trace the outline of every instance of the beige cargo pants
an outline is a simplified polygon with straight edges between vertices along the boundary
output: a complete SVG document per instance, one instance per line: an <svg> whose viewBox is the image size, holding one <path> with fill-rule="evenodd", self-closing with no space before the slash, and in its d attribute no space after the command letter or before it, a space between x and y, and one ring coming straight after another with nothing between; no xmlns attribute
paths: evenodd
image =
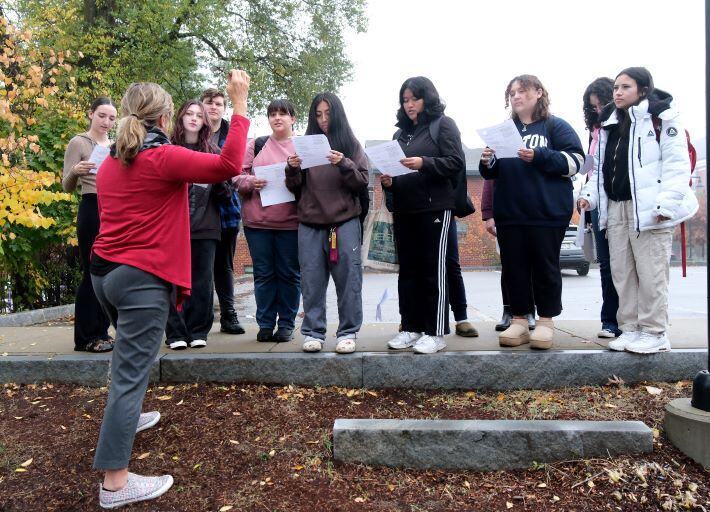
<svg viewBox="0 0 710 512"><path fill-rule="evenodd" d="M619 306L617 317L619 328L623 331L641 331L653 334L661 334L666 331L668 323L668 298L669 264L672 243L673 229L669 228L637 232L634 224L633 201L609 201L608 206L607 237L609 245L612 278L619 298Z"/></svg>

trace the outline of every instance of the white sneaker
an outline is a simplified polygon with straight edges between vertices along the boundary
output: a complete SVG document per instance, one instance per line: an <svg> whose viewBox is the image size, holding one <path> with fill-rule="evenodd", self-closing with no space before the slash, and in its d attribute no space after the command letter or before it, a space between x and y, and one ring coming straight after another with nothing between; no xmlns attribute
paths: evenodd
<svg viewBox="0 0 710 512"><path fill-rule="evenodd" d="M183 350L187 348L187 342L183 340L176 340L169 342L169 344L168 345L170 349L175 350Z"/></svg>
<svg viewBox="0 0 710 512"><path fill-rule="evenodd" d="M136 430L136 433L140 432L149 428L157 424L161 417L160 413L157 411L152 411L147 413L140 413L139 419Z"/></svg>
<svg viewBox="0 0 710 512"><path fill-rule="evenodd" d="M442 336L438 336L422 335L413 347L413 352L421 354L430 354L435 353L445 348L446 344Z"/></svg>
<svg viewBox="0 0 710 512"><path fill-rule="evenodd" d="M626 350L629 344L635 342L639 337L641 333L637 331L625 331L620 336L615 339L611 340L608 344L608 349L615 351L622 351Z"/></svg>
<svg viewBox="0 0 710 512"><path fill-rule="evenodd" d="M355 352L356 348L355 335L345 335L338 338L337 344L335 348L335 352L342 354L347 354Z"/></svg>
<svg viewBox="0 0 710 512"><path fill-rule="evenodd" d="M642 354L649 354L661 352L666 352L671 350L670 342L666 333L660 334L654 334L642 332L636 341L631 343L626 346L626 351Z"/></svg>
<svg viewBox="0 0 710 512"><path fill-rule="evenodd" d="M322 350L323 343L322 340L310 336L306 336L303 344L301 349L305 352L318 352Z"/></svg>
<svg viewBox="0 0 710 512"><path fill-rule="evenodd" d="M116 508L128 504L156 498L165 493L173 484L173 480L172 476L168 475L157 477L149 477L137 475L129 472L126 485L121 489L117 491L107 491L100 485L100 506L103 508Z"/></svg>
<svg viewBox="0 0 710 512"><path fill-rule="evenodd" d="M202 348L206 346L207 344L206 340L200 339L193 339L189 344L190 348Z"/></svg>
<svg viewBox="0 0 710 512"><path fill-rule="evenodd" d="M405 349L413 347L417 341L422 337L421 333L401 331L393 338L388 342L388 348L396 350Z"/></svg>
<svg viewBox="0 0 710 512"><path fill-rule="evenodd" d="M597 333L597 337L600 338L609 339L616 338L617 336L615 332L610 329L606 328L601 330Z"/></svg>

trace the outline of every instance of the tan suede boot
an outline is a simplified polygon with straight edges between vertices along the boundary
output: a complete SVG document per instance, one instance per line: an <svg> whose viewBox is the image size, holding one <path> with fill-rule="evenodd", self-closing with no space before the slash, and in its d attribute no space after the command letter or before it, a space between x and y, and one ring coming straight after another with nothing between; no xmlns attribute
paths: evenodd
<svg viewBox="0 0 710 512"><path fill-rule="evenodd" d="M499 345L505 347L513 347L522 345L528 343L530 338L530 332L528 326L528 322L526 318L519 319L513 318L509 327L499 334Z"/></svg>
<svg viewBox="0 0 710 512"><path fill-rule="evenodd" d="M530 337L530 342L531 348L547 350L551 348L553 344L554 332L554 325L552 320L537 320L536 328Z"/></svg>

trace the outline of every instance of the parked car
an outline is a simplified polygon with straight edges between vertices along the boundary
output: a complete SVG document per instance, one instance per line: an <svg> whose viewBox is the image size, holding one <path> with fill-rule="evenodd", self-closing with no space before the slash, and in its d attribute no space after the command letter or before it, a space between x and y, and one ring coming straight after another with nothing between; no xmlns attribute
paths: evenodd
<svg viewBox="0 0 710 512"><path fill-rule="evenodd" d="M584 276L588 274L590 266L584 255L583 249L575 245L575 241L577 234L577 226L571 224L567 228L560 252L560 269L575 269L579 276Z"/></svg>

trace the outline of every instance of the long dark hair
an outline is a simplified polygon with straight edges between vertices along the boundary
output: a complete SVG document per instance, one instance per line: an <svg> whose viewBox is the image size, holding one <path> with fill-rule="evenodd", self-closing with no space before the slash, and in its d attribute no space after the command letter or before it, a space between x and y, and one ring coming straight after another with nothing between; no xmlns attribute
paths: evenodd
<svg viewBox="0 0 710 512"><path fill-rule="evenodd" d="M510 93L513 85L517 80L525 90L532 89L536 90L541 89L542 95L538 99L531 120L536 121L542 119L547 119L550 115L549 107L550 103L549 96L547 91L539 79L536 75L524 74L515 77L510 80L505 92L505 108L510 107ZM514 120L519 117L512 111L511 116Z"/></svg>
<svg viewBox="0 0 710 512"><path fill-rule="evenodd" d="M330 108L330 113L327 137L331 148L342 153L349 158L353 158L360 150L360 145L354 135L347 119L343 105L341 101L335 94L327 92L323 92L316 95L313 99L309 110L307 128L305 134L310 135L324 134L317 122L316 111L317 106L322 102L326 102Z"/></svg>
<svg viewBox="0 0 710 512"><path fill-rule="evenodd" d="M412 121L407 115L404 109L403 102L403 96L406 89L410 90L415 99L424 99L424 112L430 120L440 116L444 113L445 105L441 100L438 92L431 80L423 76L407 78L402 85L399 92L399 102L400 106L397 112L397 125L402 127L413 125Z"/></svg>
<svg viewBox="0 0 710 512"><path fill-rule="evenodd" d="M639 98L635 105L637 105L652 94L655 88L651 73L644 67L630 67L624 69L616 75L615 79L622 75L627 75L636 82L637 87L639 94ZM628 109L616 108L617 119L619 120L619 124L623 134L628 134L628 130L630 123Z"/></svg>
<svg viewBox="0 0 710 512"><path fill-rule="evenodd" d="M583 95L583 111L585 123L587 130L591 131L600 125L599 116L590 101L591 94L596 95L602 107L610 103L613 98L613 89L614 81L607 77L601 77L596 79L588 85Z"/></svg>
<svg viewBox="0 0 710 512"><path fill-rule="evenodd" d="M203 125L198 134L197 147L197 151L208 153L217 153L218 149L212 140L212 131L204 105L199 100L187 100L181 107L178 112L174 125L175 127L171 139L171 143L182 146L188 146L185 136L185 128L182 119L186 114L188 109L192 106L197 105L201 109L203 116Z"/></svg>

